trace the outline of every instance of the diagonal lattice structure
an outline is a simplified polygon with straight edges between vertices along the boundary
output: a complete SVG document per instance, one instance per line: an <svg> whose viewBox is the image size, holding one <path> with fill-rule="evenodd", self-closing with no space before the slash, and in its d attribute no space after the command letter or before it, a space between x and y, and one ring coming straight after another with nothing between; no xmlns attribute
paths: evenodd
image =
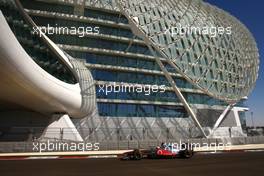
<svg viewBox="0 0 264 176"><path fill-rule="evenodd" d="M137 114L133 116L127 113L124 117L119 117L118 105L106 107L110 109L116 109L115 115L100 114L95 102L109 104L114 102L108 97L102 101L95 98L95 87L92 76L87 67L93 65L79 62L79 59L87 59L79 54L83 52L88 53L94 51L103 53L97 60L101 68L111 68L112 72L116 71L120 73L117 67L118 63L110 65L98 61L106 55L116 54L120 48L116 47L106 50L107 46L102 47L96 46L84 47L78 42L73 47L76 36L72 36L71 42L66 45L69 36L56 36L56 38L65 38L65 43L53 38L58 47L66 48L76 48L71 52L78 60L71 57L65 53L65 60L70 61L70 70L75 76L74 81L79 82L82 104L78 111L91 112L84 119L73 119L78 130L82 135L84 140L91 140L154 139L176 139L192 137L208 137L208 133L212 134L226 131L228 129L218 130L218 128L225 119L226 115L237 101L242 97L248 94L254 85L257 77L259 58L255 42L250 33L238 20L217 8L198 0L194 1L186 0L143 0L136 1L132 0L57 0L51 3L47 0L40 1L28 1L29 4L36 3L40 8L28 6L25 10L37 20L39 16L45 16L50 20L72 22L77 25L79 20L107 26L102 35L96 36L98 43L103 40L109 40L113 46L124 41L128 41L122 52L122 57L134 55L137 62L149 57L150 54L154 64L160 67L161 73L171 86L170 90L176 94L177 100L168 98L168 102L176 106L183 106L191 118L178 118L178 111L184 111L182 107L170 117L165 116L169 113L159 115L158 112L163 111L169 112L169 108L157 109L165 102L158 98L149 102L153 105L153 112L157 112L151 117L148 113L147 108L142 106L142 102L133 101L122 98L116 99L115 103L136 104L134 111L140 109L146 117ZM213 37L206 34L175 34L175 29L181 26L192 28L232 27L232 34L217 34ZM216 107L214 102L210 102L212 98L205 95L199 90L194 89L192 85L185 86L178 84L177 80L184 80L182 76L210 96L227 101L230 105L221 113L226 103L221 101L221 105ZM140 42L144 49L148 51L145 45L149 46L150 52L137 56L141 51L132 49ZM130 70L134 68L138 68L132 72L137 74L142 72L137 66L130 65L122 71ZM194 100L192 94L199 95L204 102ZM125 39L118 35L125 29L127 33ZM147 66L148 73L152 72L153 66ZM96 83L104 84L109 82L104 79ZM175 81L171 75L179 72ZM229 123L238 126L237 130L242 130L238 123ZM234 118L239 117L237 108L232 114L238 115ZM84 42L92 43L89 37ZM141 37L145 42L140 41L136 36ZM58 8L52 9L53 3ZM104 35L107 31L112 35ZM181 90L191 87L188 91ZM131 33L131 27L136 37ZM141 75L138 79L145 79ZM160 81L158 76L155 80ZM89 55L90 58L97 57ZM172 69L167 63L174 67ZM144 62L146 65L151 62ZM96 69L97 65L91 68ZM118 34L114 33L118 29ZM129 19L129 25L126 24ZM108 53L104 51L112 51Z"/></svg>
<svg viewBox="0 0 264 176"><path fill-rule="evenodd" d="M128 19L134 33L144 39L146 43L150 45L161 55L168 60L170 64L190 82L208 95L225 101L231 104L236 102L250 93L254 86L258 76L259 64L259 56L257 47L254 38L247 28L234 17L216 7L202 1L182 0L140 0L142 1L131 0L127 1L123 0L119 0L120 9ZM183 35L175 30L182 30L207 29L231 28L231 34L224 33L222 34L216 33L214 36L191 32L187 32Z"/></svg>

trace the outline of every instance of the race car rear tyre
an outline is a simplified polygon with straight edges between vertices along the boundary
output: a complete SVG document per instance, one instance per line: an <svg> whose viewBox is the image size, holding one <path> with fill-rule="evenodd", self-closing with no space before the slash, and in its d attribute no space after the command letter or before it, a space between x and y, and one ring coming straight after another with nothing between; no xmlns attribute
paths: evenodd
<svg viewBox="0 0 264 176"><path fill-rule="evenodd" d="M131 155L132 158L130 159L137 160L141 160L142 158L142 154L139 149L135 149L133 152L132 157Z"/></svg>

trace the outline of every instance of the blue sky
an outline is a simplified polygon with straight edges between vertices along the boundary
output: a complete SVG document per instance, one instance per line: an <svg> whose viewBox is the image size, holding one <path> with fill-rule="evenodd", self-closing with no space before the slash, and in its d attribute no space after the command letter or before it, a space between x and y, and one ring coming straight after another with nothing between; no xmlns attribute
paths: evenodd
<svg viewBox="0 0 264 176"><path fill-rule="evenodd" d="M250 112L253 112L254 125L264 126L264 75L263 71L264 65L263 59L264 53L264 14L264 1L258 0L251 1L247 0L204 0L218 7L227 11L231 14L238 18L241 22L245 24L253 34L257 42L260 54L260 64L259 77L257 81L256 86L252 93L250 95L247 104L251 110L247 114L247 124L249 125L253 124L251 122Z"/></svg>

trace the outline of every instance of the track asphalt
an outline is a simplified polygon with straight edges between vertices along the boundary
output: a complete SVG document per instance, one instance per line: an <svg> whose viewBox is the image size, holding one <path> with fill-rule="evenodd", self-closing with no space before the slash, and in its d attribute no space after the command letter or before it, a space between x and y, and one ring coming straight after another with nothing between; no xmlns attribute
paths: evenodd
<svg viewBox="0 0 264 176"><path fill-rule="evenodd" d="M57 159L41 159L19 160L0 160L0 176L11 176L15 175L24 176L116 176L120 175L125 176L163 176L167 175L174 176L246 176L260 176L264 174L264 152L232 152L230 153L208 154L198 154L190 159L158 159L154 160L146 159L139 161L121 161L117 159L95 159L79 158Z"/></svg>

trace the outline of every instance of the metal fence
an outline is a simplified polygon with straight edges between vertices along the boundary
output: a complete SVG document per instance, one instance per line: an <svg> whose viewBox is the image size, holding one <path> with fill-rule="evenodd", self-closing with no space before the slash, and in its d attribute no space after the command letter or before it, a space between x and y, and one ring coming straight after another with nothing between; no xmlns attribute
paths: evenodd
<svg viewBox="0 0 264 176"><path fill-rule="evenodd" d="M142 127L132 128L128 127L112 128L110 127L106 128L102 127L94 128L78 128L77 130L74 128L55 128L35 127L9 127L5 128L0 126L0 142L17 141L28 141L30 142L34 140L45 140L48 136L52 141L51 137L54 137L54 140L60 140L71 139L67 136L78 135L80 134L85 141L96 141L100 142L105 141L150 141L157 140L161 141L165 140L167 141L171 140L186 139L199 138L199 132L196 128L192 127L188 128L173 127L169 128L152 127L148 128ZM234 129L228 131L232 133L228 134L223 133L227 136L236 139L233 137L243 136ZM252 137L257 136L264 136L264 131L257 133L249 133L247 129L248 136Z"/></svg>
<svg viewBox="0 0 264 176"><path fill-rule="evenodd" d="M186 129L174 127L172 128L162 128L156 127L147 128L143 127L133 128L126 127L114 128L108 127L110 128L99 127L101 128L78 128L78 130L70 128L50 128L46 129L45 127L13 127L9 128L0 128L0 141L30 141L38 139L39 140L45 139L45 135L50 137L53 136L58 140L69 139L69 136L76 135L80 134L85 141L104 141L108 140L108 141L145 140L169 140L176 139L185 138L200 137L198 136L192 136L195 134L199 134L195 128Z"/></svg>

